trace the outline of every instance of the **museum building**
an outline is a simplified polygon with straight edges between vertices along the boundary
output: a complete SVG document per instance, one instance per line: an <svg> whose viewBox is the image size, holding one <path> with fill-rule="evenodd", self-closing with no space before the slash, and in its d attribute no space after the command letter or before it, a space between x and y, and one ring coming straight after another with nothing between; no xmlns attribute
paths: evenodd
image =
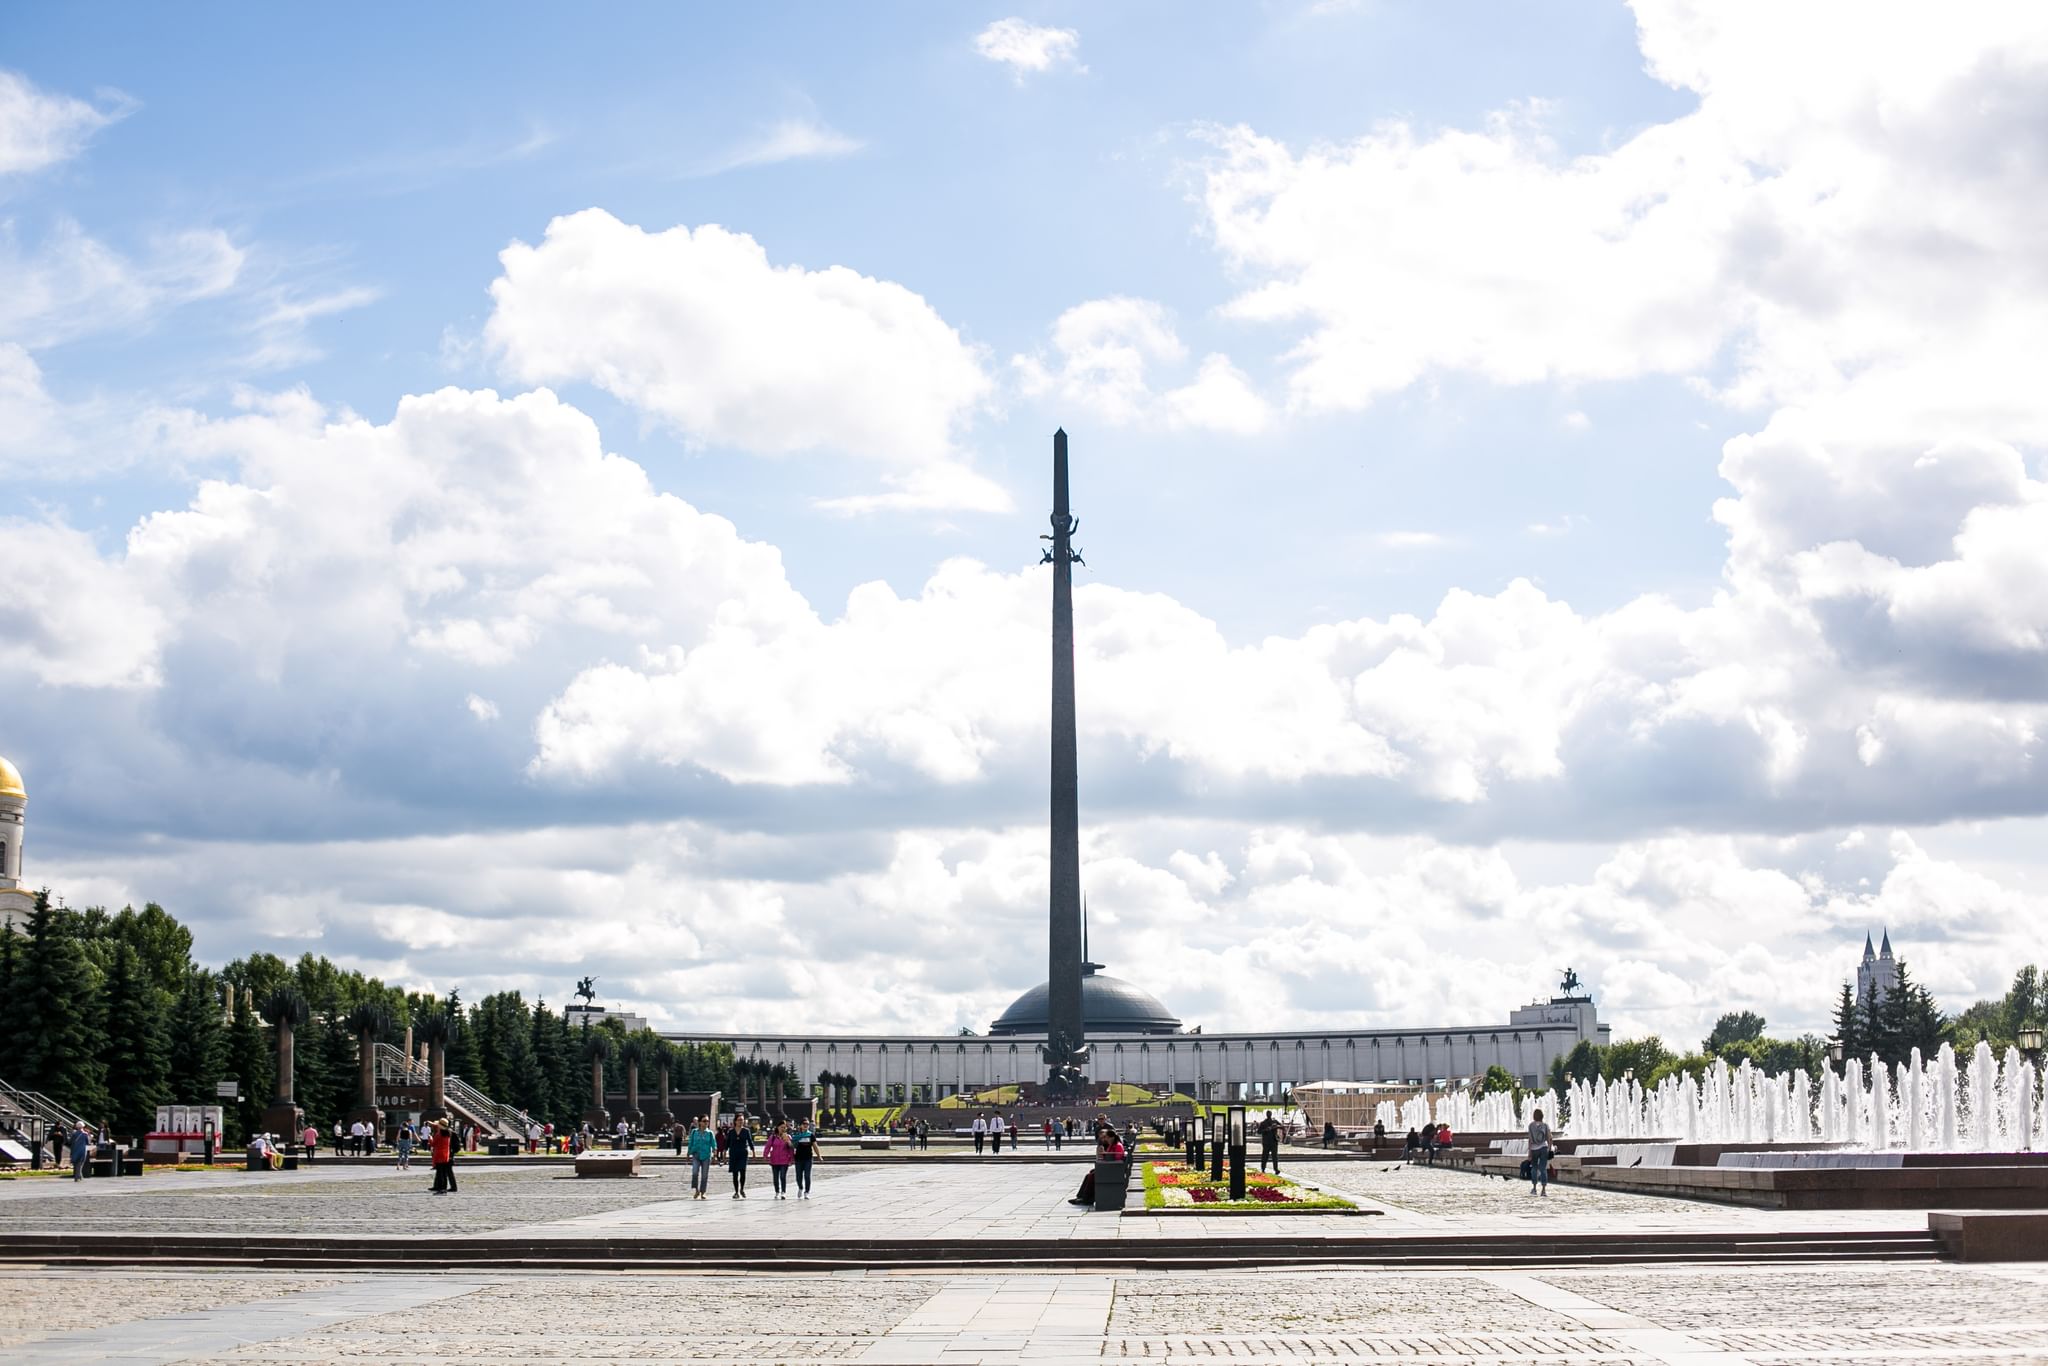
<svg viewBox="0 0 2048 1366"><path fill-rule="evenodd" d="M1430 1085L1480 1077L1497 1064L1530 1088L1546 1084L1552 1061L1583 1041L1608 1045L1611 1027L1600 1021L1591 996L1575 990L1509 1011L1504 1023L1376 1029L1208 1033L1188 1029L1151 994L1090 964L1082 982L1082 1006L1093 1081L1127 1083L1215 1102L1271 1097L1299 1083L1327 1081ZM675 1041L727 1043L738 1057L788 1065L807 1087L822 1070L854 1076L860 1104L923 1103L1044 1077L1037 1047L1046 1039L1048 987L1042 983L1021 995L980 1036L851 1034L669 1033Z"/></svg>

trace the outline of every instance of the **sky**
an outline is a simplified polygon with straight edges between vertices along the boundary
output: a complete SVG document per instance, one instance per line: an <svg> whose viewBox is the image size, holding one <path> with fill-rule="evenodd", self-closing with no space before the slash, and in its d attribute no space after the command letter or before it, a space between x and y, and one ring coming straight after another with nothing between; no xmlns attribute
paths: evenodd
<svg viewBox="0 0 2048 1366"><path fill-rule="evenodd" d="M76 905L160 902L192 927L201 960L313 951L413 988L565 997L577 978L674 1030L977 1030L1044 973L1049 575L1037 563L1055 428L1073 441L1083 853L1093 955L1205 1029L1491 1024L1577 969L1618 1031L1692 1043L1727 1009L1814 1031L1875 930L1955 1009L2039 959L2048 895L2048 384L2048 10L2028 3L1163 3L689 8L349 10L16 7L0 17L0 740L30 789L26 875Z"/></svg>

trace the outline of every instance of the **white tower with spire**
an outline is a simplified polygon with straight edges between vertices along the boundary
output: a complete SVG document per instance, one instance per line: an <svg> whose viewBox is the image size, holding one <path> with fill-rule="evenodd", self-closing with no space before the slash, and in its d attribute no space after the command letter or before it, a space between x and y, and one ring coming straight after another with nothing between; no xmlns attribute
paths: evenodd
<svg viewBox="0 0 2048 1366"><path fill-rule="evenodd" d="M25 827L26 790L19 770L4 757L0 755L0 930L11 929L27 919L34 906L35 896L22 885L22 849Z"/></svg>
<svg viewBox="0 0 2048 1366"><path fill-rule="evenodd" d="M1883 932L1881 949L1874 949L1868 933L1862 959L1858 966L1856 997L1859 1007L1880 1005L1897 985L1897 967L1887 929Z"/></svg>

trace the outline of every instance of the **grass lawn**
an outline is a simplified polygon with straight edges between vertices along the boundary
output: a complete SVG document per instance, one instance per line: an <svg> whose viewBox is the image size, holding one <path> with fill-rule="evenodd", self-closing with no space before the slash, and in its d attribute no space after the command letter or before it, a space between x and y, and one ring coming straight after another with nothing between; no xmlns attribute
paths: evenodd
<svg viewBox="0 0 2048 1366"><path fill-rule="evenodd" d="M902 1105L880 1107L853 1107L852 1114L856 1124L865 1123L877 1128L883 1127L900 1115L906 1107Z"/></svg>
<svg viewBox="0 0 2048 1366"><path fill-rule="evenodd" d="M1257 1214L1357 1209L1352 1202L1268 1173L1248 1172L1246 1198L1236 1202L1229 1198L1228 1172L1222 1181L1211 1181L1206 1171L1192 1170L1179 1161L1154 1160L1142 1164L1146 1210L1193 1208L1208 1213L1240 1213Z"/></svg>

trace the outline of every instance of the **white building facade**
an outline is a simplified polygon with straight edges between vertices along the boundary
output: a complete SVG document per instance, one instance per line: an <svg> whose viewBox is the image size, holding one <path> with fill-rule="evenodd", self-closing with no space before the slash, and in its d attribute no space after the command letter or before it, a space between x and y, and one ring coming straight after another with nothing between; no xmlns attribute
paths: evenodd
<svg viewBox="0 0 2048 1366"><path fill-rule="evenodd" d="M1099 1033L1090 1029L1091 1079L1188 1094L1207 1101L1270 1098L1298 1083L1328 1080L1423 1085L1480 1077L1497 1064L1530 1088L1546 1083L1552 1062L1583 1041L1606 1045L1611 1037L1589 996L1564 996L1511 1011L1506 1023L1477 1026L1256 1033ZM810 1094L821 1071L854 1076L860 1104L931 1103L949 1096L1044 1078L1036 1049L1043 1035L969 1036L799 1035L669 1032L676 1042L727 1043L738 1057L789 1066Z"/></svg>

